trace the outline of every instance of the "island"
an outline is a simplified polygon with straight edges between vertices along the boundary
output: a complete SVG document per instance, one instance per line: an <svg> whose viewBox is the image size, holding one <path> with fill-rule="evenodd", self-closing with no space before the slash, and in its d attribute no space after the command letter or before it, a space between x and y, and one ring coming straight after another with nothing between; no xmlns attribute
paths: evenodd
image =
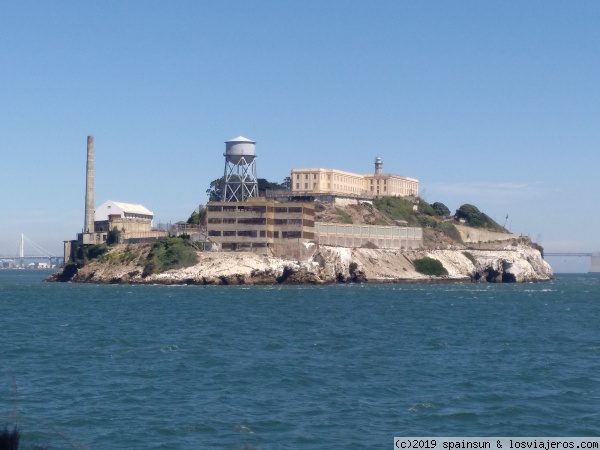
<svg viewBox="0 0 600 450"><path fill-rule="evenodd" d="M425 283L474 282L503 283L548 281L553 278L552 268L543 258L543 249L528 237L510 233L472 205L463 205L451 216L445 205L397 198L384 198L371 202L351 202L345 205L318 203L314 205L314 232L311 239L296 239L284 247L254 246L223 249L224 241L219 245L209 235L202 241L193 240L185 230L147 242L133 243L120 243L119 233L112 233L106 243L79 246L72 261L51 276L48 281L62 281L92 283L232 285L364 283ZM216 211L212 217L217 223L220 215L236 215L240 223L247 222L270 204L263 199L245 203L243 211L223 212L223 203L212 203ZM395 246L393 236L400 236L400 244ZM414 241L409 240L410 228L414 229ZM211 213L205 211L204 220L211 220ZM280 214L292 215L289 208ZM365 238L364 232L375 233ZM223 228L223 224L207 230ZM364 234L356 238L356 230ZM401 240L404 232L406 240Z"/></svg>

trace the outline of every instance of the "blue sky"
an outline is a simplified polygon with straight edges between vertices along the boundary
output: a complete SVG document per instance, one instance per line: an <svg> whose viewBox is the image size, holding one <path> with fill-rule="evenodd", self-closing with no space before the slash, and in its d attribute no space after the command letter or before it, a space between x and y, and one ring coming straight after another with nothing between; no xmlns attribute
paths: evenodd
<svg viewBox="0 0 600 450"><path fill-rule="evenodd" d="M600 161L600 1L455 1L419 2L397 1L263 1L54 1L7 1L0 3L0 175L2 179L0 234L0 250L16 248L21 232L46 249L62 253L62 240L72 238L83 226L86 135L95 136L96 204L111 200L145 204L160 222L185 220L199 203L205 203L208 184L224 172L223 142L240 134L257 141L257 176L281 182L293 167L326 167L361 173L371 173L375 156L383 157L384 171L419 178L422 196L429 202L442 201L453 211L468 202L497 220L519 234L528 234L548 251L599 251ZM588 270L586 259L549 258L556 271Z"/></svg>

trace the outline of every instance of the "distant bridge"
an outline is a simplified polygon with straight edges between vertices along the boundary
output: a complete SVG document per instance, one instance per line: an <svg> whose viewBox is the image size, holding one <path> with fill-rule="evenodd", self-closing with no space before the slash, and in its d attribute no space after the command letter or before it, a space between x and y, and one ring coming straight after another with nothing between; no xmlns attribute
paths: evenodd
<svg viewBox="0 0 600 450"><path fill-rule="evenodd" d="M589 273L600 273L600 253L598 252L591 253L581 252L544 252L544 257L590 257L590 266Z"/></svg>
<svg viewBox="0 0 600 450"><path fill-rule="evenodd" d="M581 257L585 257L600 256L600 253L578 253L558 252L544 252L544 256L556 256Z"/></svg>
<svg viewBox="0 0 600 450"><path fill-rule="evenodd" d="M0 262L5 266L16 266L23 267L29 262L38 262L47 261L51 264L60 265L64 262L64 257L53 254L32 241L23 234L21 234L18 251L13 252L0 249Z"/></svg>

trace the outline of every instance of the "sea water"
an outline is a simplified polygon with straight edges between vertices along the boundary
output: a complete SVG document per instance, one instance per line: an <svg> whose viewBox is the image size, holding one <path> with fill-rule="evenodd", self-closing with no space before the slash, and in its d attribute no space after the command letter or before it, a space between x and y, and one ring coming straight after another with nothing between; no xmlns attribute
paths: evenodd
<svg viewBox="0 0 600 450"><path fill-rule="evenodd" d="M557 275L554 281L534 284L418 284L248 287L240 286L144 286L41 283L48 271L0 271L0 425L20 428L26 448L47 444L50 449L275 449L392 448L393 436L600 436L600 275Z"/></svg>

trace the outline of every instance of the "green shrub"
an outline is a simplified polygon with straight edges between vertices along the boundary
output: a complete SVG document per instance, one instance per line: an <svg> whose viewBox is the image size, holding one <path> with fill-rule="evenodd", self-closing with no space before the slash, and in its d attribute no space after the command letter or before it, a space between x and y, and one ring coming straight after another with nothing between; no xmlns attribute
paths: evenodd
<svg viewBox="0 0 600 450"><path fill-rule="evenodd" d="M425 257L414 261L414 266L416 271L423 274L433 276L441 276L448 275L448 271L444 268L441 262L437 260L431 258Z"/></svg>
<svg viewBox="0 0 600 450"><path fill-rule="evenodd" d="M381 212L393 220L404 220L409 221L409 220L413 214L413 202L396 197L383 197L373 201L374 206Z"/></svg>
<svg viewBox="0 0 600 450"><path fill-rule="evenodd" d="M426 228L436 228L438 224L438 222L433 218L425 215L421 215L417 218L421 227Z"/></svg>
<svg viewBox="0 0 600 450"><path fill-rule="evenodd" d="M77 250L76 255L77 262L80 267L86 264L90 260L98 258L102 255L107 252L108 248L106 244L100 244L96 245L85 245L79 246Z"/></svg>
<svg viewBox="0 0 600 450"><path fill-rule="evenodd" d="M479 228L486 228L497 231L507 231L488 216L480 211L477 207L469 204L463 204L456 212L456 217L460 219L465 219L467 224L472 227Z"/></svg>
<svg viewBox="0 0 600 450"><path fill-rule="evenodd" d="M419 211L423 214L425 214L429 216L436 216L437 214L436 212L430 204L422 200L421 199L419 206Z"/></svg>
<svg viewBox="0 0 600 450"><path fill-rule="evenodd" d="M196 264L197 260L197 255L195 250L188 240L177 237L166 237L158 240L153 244L147 260L144 266L142 277L146 277L151 274L158 273L168 270L186 267Z"/></svg>

